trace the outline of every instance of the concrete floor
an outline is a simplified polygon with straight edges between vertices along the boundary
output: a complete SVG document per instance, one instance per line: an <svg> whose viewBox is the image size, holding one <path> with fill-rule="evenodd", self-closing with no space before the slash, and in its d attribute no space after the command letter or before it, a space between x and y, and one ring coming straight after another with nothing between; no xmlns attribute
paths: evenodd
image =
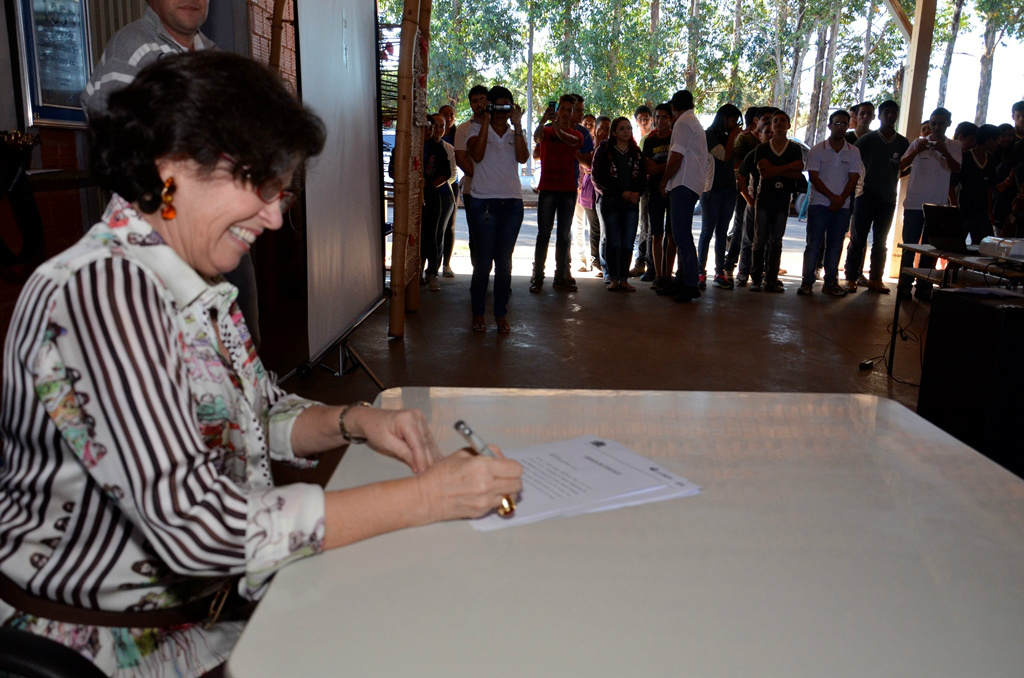
<svg viewBox="0 0 1024 678"><path fill-rule="evenodd" d="M838 299L820 294L820 283L811 297L796 296L805 225L791 218L782 265L791 272L781 278L788 288L784 294L753 293L746 289L724 290L709 288L697 303L677 304L648 290L649 284L636 282L637 293L608 293L601 281L590 274L575 273L580 290L571 294L546 287L541 295L528 293L536 212L528 209L516 256L509 316L513 331L507 336L497 335L491 317L485 335L470 330L468 255L460 209L460 235L452 265L458 276L442 280L442 291L432 293L421 287L419 312L406 315L405 337L388 339L389 307L386 302L349 336L349 344L386 386L451 386L584 389L623 389L866 393L889 398L915 410L923 345L915 338L923 334L928 308L916 301L903 304L902 323L909 327L909 341L898 341L895 380L887 376L881 357L887 348L895 294L881 295L864 291ZM324 368L307 377L291 377L284 388L331 403L374 398L378 389L362 369L337 378ZM858 369L861 362L874 357L877 363L871 370ZM338 367L337 355L326 363Z"/></svg>

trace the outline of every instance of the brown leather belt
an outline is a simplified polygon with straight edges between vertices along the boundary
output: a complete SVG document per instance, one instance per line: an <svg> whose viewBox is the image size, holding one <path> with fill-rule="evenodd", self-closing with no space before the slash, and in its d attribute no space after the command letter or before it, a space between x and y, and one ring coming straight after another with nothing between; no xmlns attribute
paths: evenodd
<svg viewBox="0 0 1024 678"><path fill-rule="evenodd" d="M82 608L42 598L27 592L6 576L0 573L0 597L21 612L51 620L89 626L141 628L166 628L202 622L208 627L220 619L227 606L232 613L229 618L245 618L240 607L252 608L248 605L226 606L228 599L238 597L232 595L238 580L237 576L229 579L224 586L213 593L183 605L162 609L143 611L113 611Z"/></svg>

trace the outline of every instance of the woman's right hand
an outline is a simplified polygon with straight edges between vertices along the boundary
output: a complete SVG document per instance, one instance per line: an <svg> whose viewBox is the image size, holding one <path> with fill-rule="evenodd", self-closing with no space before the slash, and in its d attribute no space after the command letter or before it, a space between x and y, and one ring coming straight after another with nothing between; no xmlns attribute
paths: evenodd
<svg viewBox="0 0 1024 678"><path fill-rule="evenodd" d="M424 504L428 509L430 522L479 517L498 507L506 495L516 496L522 489L521 477L523 470L518 462L504 458L500 451L492 447L498 458L493 458L474 455L466 450L458 451L436 463L428 470L417 477Z"/></svg>

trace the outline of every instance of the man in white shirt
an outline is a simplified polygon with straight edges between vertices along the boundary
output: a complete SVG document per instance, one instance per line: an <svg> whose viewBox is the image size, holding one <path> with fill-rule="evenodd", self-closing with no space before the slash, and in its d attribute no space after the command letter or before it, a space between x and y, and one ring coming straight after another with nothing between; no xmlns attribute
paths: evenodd
<svg viewBox="0 0 1024 678"><path fill-rule="evenodd" d="M694 208L704 188L709 154L705 133L694 112L693 95L687 90L680 90L675 93L669 103L673 109L674 122L669 155L659 189L668 198L672 233L677 248L678 268L673 300L683 303L699 298L697 253L692 234Z"/></svg>
<svg viewBox="0 0 1024 678"><path fill-rule="evenodd" d="M902 236L903 242L911 244L928 243L928 236L925 226L922 206L926 203L944 205L948 202L950 175L961 170L962 151L960 142L946 138L945 131L951 123L951 112L941 107L934 110L929 119L930 134L914 139L900 161L900 171L912 167L903 204L904 211ZM932 284L918 281L918 296L925 299L930 298ZM913 252L903 251L900 268L912 267L914 256ZM910 292L910 282L904 282L901 276L898 293L906 297ZM933 266L934 258L921 255L920 267L927 268Z"/></svg>
<svg viewBox="0 0 1024 678"><path fill-rule="evenodd" d="M847 141L846 134L850 120L848 112L840 109L829 116L829 137L810 150L807 163L811 186L807 225L806 246L803 259L802 283L797 294L806 295L812 292L819 253L823 237L825 242L824 269L824 293L841 298L848 293L838 285L838 266L845 234L850 221L851 197L863 172L859 150Z"/></svg>
<svg viewBox="0 0 1024 678"><path fill-rule="evenodd" d="M484 85L476 85L469 90L468 95L473 117L460 124L456 129L453 145L457 167L463 171L463 176L461 180L461 189L462 201L468 227L472 218L472 181L474 173L474 163L468 152L467 143L473 122L482 125L485 118L485 112L488 102L487 96L488 90ZM474 245L472 236L473 228L469 228L470 235L468 244L472 262L474 249Z"/></svg>

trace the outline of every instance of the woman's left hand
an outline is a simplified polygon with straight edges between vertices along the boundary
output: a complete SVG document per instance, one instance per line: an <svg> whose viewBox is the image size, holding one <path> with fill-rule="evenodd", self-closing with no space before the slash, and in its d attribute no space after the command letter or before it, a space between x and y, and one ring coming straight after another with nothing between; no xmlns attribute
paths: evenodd
<svg viewBox="0 0 1024 678"><path fill-rule="evenodd" d="M384 455L393 457L407 464L415 474L422 473L443 457L428 427L426 419L422 412L414 409L394 410L385 410L369 407L353 407L345 415L347 429L354 435L366 437L370 447Z"/></svg>
<svg viewBox="0 0 1024 678"><path fill-rule="evenodd" d="M523 112L521 107L517 104L513 104L511 110L509 114L509 118L515 128L518 130L520 129L521 120Z"/></svg>

